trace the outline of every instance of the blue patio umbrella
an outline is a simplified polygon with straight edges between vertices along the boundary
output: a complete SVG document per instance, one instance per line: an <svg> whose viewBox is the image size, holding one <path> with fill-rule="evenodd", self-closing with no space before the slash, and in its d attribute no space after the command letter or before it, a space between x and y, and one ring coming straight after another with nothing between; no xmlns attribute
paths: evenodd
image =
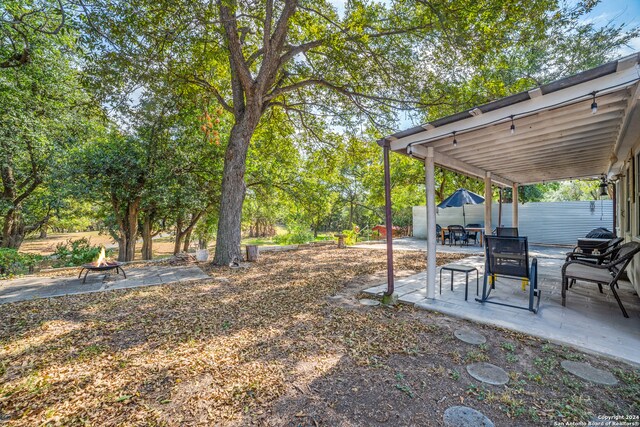
<svg viewBox="0 0 640 427"><path fill-rule="evenodd" d="M437 206L438 208L457 207L463 207L463 225L466 225L466 217L464 207L467 204L482 204L485 200L483 197L464 188L460 188L444 200Z"/></svg>

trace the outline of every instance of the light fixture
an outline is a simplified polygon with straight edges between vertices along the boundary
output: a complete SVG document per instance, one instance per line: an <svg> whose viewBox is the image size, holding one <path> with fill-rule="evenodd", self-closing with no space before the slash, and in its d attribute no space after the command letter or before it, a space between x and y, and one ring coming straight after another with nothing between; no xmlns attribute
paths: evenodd
<svg viewBox="0 0 640 427"><path fill-rule="evenodd" d="M456 131L454 131L452 132L453 136L453 146L456 147L457 147L457 140L455 136L456 135Z"/></svg>
<svg viewBox="0 0 640 427"><path fill-rule="evenodd" d="M511 135L515 134L515 130L514 117L512 114L510 117L511 118L511 122L510 131Z"/></svg>
<svg viewBox="0 0 640 427"><path fill-rule="evenodd" d="M597 112L597 108L598 108L596 100L596 92L595 90L592 94L593 100L591 106L591 112L592 114L596 114Z"/></svg>
<svg viewBox="0 0 640 427"><path fill-rule="evenodd" d="M608 184L605 176L604 175L601 177L601 181L599 185L600 192L600 196L607 196L608 194Z"/></svg>

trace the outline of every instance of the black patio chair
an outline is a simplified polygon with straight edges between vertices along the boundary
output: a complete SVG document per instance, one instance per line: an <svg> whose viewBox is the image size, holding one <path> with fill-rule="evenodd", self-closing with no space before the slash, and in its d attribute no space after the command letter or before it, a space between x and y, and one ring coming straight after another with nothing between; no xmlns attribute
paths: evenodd
<svg viewBox="0 0 640 427"><path fill-rule="evenodd" d="M485 267L482 297L475 300L482 303L490 303L514 308L523 309L536 313L539 308L541 292L538 288L537 273L537 259L533 258L529 264L528 244L527 237L511 237L485 236ZM489 300L490 294L495 287L495 280L496 276L513 279L527 280L529 284L529 297L527 306L509 304L498 301Z"/></svg>
<svg viewBox="0 0 640 427"><path fill-rule="evenodd" d="M575 247L572 252L568 252L566 255L566 261L577 260L581 260L597 264L601 264L609 262L617 253L617 249L624 240L623 238L619 237L610 240L600 249L598 254L590 253L586 253L578 246Z"/></svg>
<svg viewBox="0 0 640 427"><path fill-rule="evenodd" d="M624 316L629 317L624 307L616 290L617 283L620 278L633 258L640 250L640 242L629 242L617 248L609 261L603 264L599 264L582 260L572 260L565 263L562 268L562 305L566 307L566 295L569 288L569 282L571 279L572 285L577 280L584 281L597 284L601 294L603 285L609 286Z"/></svg>
<svg viewBox="0 0 640 427"><path fill-rule="evenodd" d="M445 244L446 240L450 239L450 235L448 231L445 231L443 235L442 231L442 227L438 224L436 224L436 227L437 241L440 241L441 244Z"/></svg>
<svg viewBox="0 0 640 427"><path fill-rule="evenodd" d="M451 245L452 241L455 246L459 242L466 244L468 244L469 236L462 225L452 225L448 226L449 236L449 245Z"/></svg>
<svg viewBox="0 0 640 427"><path fill-rule="evenodd" d="M501 237L517 237L519 236L517 227L497 227L496 230L496 236Z"/></svg>
<svg viewBox="0 0 640 427"><path fill-rule="evenodd" d="M474 232L467 231L470 240L473 240L474 244L478 244L478 236L479 232L476 231ZM480 228L483 226L480 224L467 224L466 227L469 228Z"/></svg>

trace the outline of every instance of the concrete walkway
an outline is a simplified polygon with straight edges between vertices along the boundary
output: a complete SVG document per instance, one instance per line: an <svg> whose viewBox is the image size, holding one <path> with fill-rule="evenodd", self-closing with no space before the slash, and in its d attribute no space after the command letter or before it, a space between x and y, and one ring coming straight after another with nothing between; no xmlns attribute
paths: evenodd
<svg viewBox="0 0 640 427"><path fill-rule="evenodd" d="M539 276L538 285L542 292L540 308L537 314L524 310L492 304L475 302L476 286L475 271L469 275L469 299L464 301L465 273L455 273L452 292L450 288L450 271L443 272L441 294L439 290L440 266L436 276L436 295L434 299L426 299L426 272L396 280L395 285L400 301L424 309L434 311L480 323L501 327L578 348L584 351L604 355L635 364L640 365L640 299L630 283L621 281L618 291L630 318L624 318L611 292L607 287L601 295L596 285L578 281L568 292L566 308L561 306L561 269L564 259L550 252L538 257ZM520 281L498 277L496 287L491 293L491 300L522 306L528 303L528 291L523 293ZM482 294L484 257L472 256L455 263L476 267L479 271L479 289ZM379 294L387 289L385 284L364 290L370 294Z"/></svg>
<svg viewBox="0 0 640 427"><path fill-rule="evenodd" d="M199 267L193 265L185 266L153 266L125 268L127 278L114 273L108 274L90 272L84 285L81 278L75 277L56 277L34 276L0 281L0 304L35 299L104 291L114 289L123 289L190 281L209 278Z"/></svg>

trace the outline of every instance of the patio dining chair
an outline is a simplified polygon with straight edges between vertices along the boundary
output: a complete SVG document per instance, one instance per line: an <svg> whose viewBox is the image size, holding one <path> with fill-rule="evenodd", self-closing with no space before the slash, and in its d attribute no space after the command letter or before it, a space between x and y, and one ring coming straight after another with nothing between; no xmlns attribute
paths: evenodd
<svg viewBox="0 0 640 427"><path fill-rule="evenodd" d="M523 309L536 313L539 308L541 291L538 287L537 272L537 259L533 258L529 264L528 242L527 237L511 237L485 236L485 267L482 297L475 300L482 303L490 303L514 308ZM515 305L489 299L491 291L495 288L495 279L498 276L509 279L520 279L524 285L527 281L529 285L529 296L527 306Z"/></svg>
<svg viewBox="0 0 640 427"><path fill-rule="evenodd" d="M516 227L497 227L496 230L496 236L501 237L518 237L518 228Z"/></svg>
<svg viewBox="0 0 640 427"><path fill-rule="evenodd" d="M462 225L452 225L448 226L449 238L450 247L452 242L455 246L458 241L465 244L468 244L469 236Z"/></svg>
<svg viewBox="0 0 640 427"><path fill-rule="evenodd" d="M442 227L438 224L436 224L436 230L437 240L441 240L440 244L445 244L446 240L450 239L450 235L448 231L448 230L443 233L442 232Z"/></svg>
<svg viewBox="0 0 640 427"><path fill-rule="evenodd" d="M473 240L474 244L477 244L478 242L478 235L479 233L477 231L473 232L467 231L467 233L469 237L470 240ZM467 224L466 227L469 228L480 228L483 227L479 224Z"/></svg>
<svg viewBox="0 0 640 427"><path fill-rule="evenodd" d="M562 305L566 307L566 297L570 281L573 284L576 280L596 283L601 293L603 286L609 286L624 316L629 317L616 290L617 283L620 278L633 258L640 250L640 242L628 242L613 251L616 251L608 262L599 264L582 260L571 260L565 263L562 268Z"/></svg>

